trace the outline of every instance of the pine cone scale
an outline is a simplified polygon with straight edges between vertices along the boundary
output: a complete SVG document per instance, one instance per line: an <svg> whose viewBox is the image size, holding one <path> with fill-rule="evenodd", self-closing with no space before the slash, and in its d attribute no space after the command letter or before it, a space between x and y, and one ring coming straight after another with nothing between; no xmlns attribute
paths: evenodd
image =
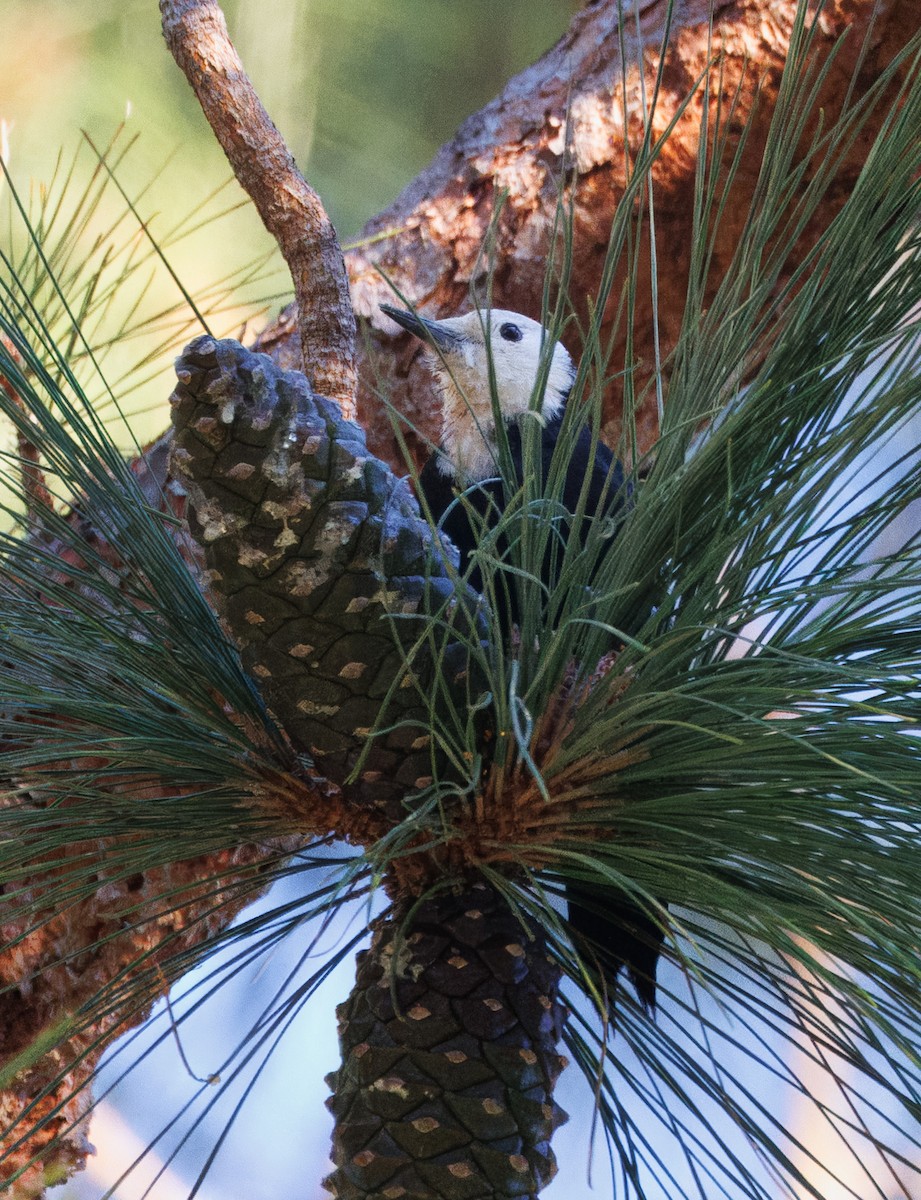
<svg viewBox="0 0 921 1200"><path fill-rule="evenodd" d="M342 1200L407 1197L427 1200L535 1196L556 1171L548 1140L565 1116L552 1099L552 1089L563 1063L555 1048L565 1011L556 997L557 976L538 928L525 928L500 895L484 884L474 884L464 895L442 895L419 905L408 937L399 909L379 925L371 949L360 955L356 989L339 1011L343 1066L331 1081L337 1090L329 1106L337 1118L334 1136L335 1171L326 1184Z"/></svg>

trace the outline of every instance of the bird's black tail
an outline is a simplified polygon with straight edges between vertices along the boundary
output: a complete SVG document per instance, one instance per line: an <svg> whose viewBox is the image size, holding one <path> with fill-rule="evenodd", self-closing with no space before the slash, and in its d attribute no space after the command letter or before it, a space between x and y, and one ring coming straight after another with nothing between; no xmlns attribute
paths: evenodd
<svg viewBox="0 0 921 1200"><path fill-rule="evenodd" d="M645 1010L654 1011L656 1000L656 968L664 937L663 928L620 891L569 881L566 886L570 925L573 929L576 948L580 950L590 971L597 962L604 977L605 986L612 1010L619 972L624 968Z"/></svg>

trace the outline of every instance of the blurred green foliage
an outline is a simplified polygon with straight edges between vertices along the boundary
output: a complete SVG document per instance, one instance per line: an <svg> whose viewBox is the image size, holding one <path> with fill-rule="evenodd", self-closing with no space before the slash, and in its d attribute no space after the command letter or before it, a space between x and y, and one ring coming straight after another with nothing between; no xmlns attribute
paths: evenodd
<svg viewBox="0 0 921 1200"><path fill-rule="evenodd" d="M354 236L366 219L389 203L466 117L494 96L509 77L545 51L560 36L578 4L571 0L342 0L228 0L223 6L234 41L263 100L309 178L325 201L342 237ZM178 168L190 176L189 193L214 181L226 168L190 91L163 44L156 5L150 0L3 0L3 35L0 39L0 117L13 122L12 161L31 175L46 178L59 146L84 127L103 143L126 114L142 132L148 168L176 150ZM168 194L175 205L186 202L172 169Z"/></svg>
<svg viewBox="0 0 921 1200"><path fill-rule="evenodd" d="M165 47L155 0L0 0L0 120L6 124L6 156L15 184L47 246L71 235L97 157L124 124L109 162L115 165L118 187L108 187L83 230L85 252L75 245L67 253L92 281L93 262L106 261L121 291L89 335L95 351L108 346L107 377L142 442L163 430L175 352L199 330L184 293L193 296L215 335L246 338L291 296L290 279L256 215L235 182L188 85ZM263 101L328 210L343 240L356 236L367 219L388 205L465 119L499 92L509 77L546 51L567 27L576 0L332 0L225 0L223 6L232 38ZM169 261L175 278L158 261L137 219ZM4 214L9 193L0 180L0 225L12 230ZM119 187L138 211L128 217ZM139 349L139 340L153 329L156 338ZM19 264L29 247L12 247ZM84 130L97 150L81 143ZM133 283L122 277L132 262Z"/></svg>

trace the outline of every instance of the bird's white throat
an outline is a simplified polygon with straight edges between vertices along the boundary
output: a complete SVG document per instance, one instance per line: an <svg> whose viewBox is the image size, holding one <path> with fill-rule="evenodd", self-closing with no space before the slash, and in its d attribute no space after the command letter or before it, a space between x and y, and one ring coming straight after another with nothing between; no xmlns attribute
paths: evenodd
<svg viewBox="0 0 921 1200"><path fill-rule="evenodd" d="M465 485L497 474L496 430L490 381L490 357L499 411L507 424L532 417L546 423L561 412L575 375L571 358L561 343L554 344L548 365L546 382L539 409L530 408L542 358L547 355L547 333L539 323L522 315L502 310L474 312L437 323L448 337L439 354L430 350L429 360L435 374L442 405L442 452L438 465L443 474L456 476ZM488 347L484 325L489 320Z"/></svg>

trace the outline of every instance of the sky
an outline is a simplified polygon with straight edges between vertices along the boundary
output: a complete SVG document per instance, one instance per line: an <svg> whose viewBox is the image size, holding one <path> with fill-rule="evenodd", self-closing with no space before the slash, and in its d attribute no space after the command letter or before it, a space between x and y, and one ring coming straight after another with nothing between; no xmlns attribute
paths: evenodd
<svg viewBox="0 0 921 1200"><path fill-rule="evenodd" d="M395 197L463 118L491 97L510 73L524 66L565 28L572 5L561 0L506 0L499 23L492 0L300 0L272 6L272 22L255 0L240 0L227 7L230 29L264 99L346 239L357 234L365 220ZM125 139L139 134L125 167L145 212L168 228L179 208L189 213L227 176L225 165L159 37L152 5L134 0L5 0L0 63L0 118L9 122L10 164L21 187L37 196L53 174L61 147L68 162L84 131L99 146L125 121ZM98 1200L113 1186L116 1200L143 1196L152 1176L145 1164L119 1185L129 1160L152 1144L153 1200L187 1196L202 1164L224 1130L239 1093L230 1088L172 1164L164 1165L183 1125L155 1143L161 1129L200 1091L207 1105L217 1088L197 1081L227 1070L223 1063L285 979L304 980L318 965L314 928L295 930L264 959L229 968L226 987L172 1031L169 1024L207 988L215 962L191 974L174 993L172 1014L162 1002L149 1024L114 1047L99 1081L100 1107L91 1137L99 1150L86 1173L52 1193L61 1200ZM325 1195L318 1183L326 1168L331 1120L324 1107L326 1074L338 1065L335 1008L352 988L353 962L348 956L296 1015L232 1126L198 1195L204 1200ZM561 1078L557 1099L572 1118L554 1139L561 1173L543 1194L550 1200L586 1200L611 1194L611 1176L603 1144L592 1145L591 1097L581 1076L571 1067ZM251 213L243 211L176 244L173 259L195 290L209 283L269 249ZM816 1113L798 1109L795 1097L775 1079L750 1068L768 1111L820 1136ZM684 1021L684 983L673 968L663 968L661 1023ZM722 1062L746 1053L746 1015L726 1012ZM287 294L285 280L268 276L257 299L277 308ZM159 398L141 402L153 433L164 424L165 391L157 384ZM271 906L297 897L297 876L283 882L260 905ZM642 1074L640 1062L622 1040L615 1043L625 1074ZM30 47L40 47L53 89L38 82ZM255 320L245 306L225 313L228 326ZM145 1061L116 1083L127 1063L158 1042ZM845 1192L825 1179L824 1200L838 1200ZM651 1133L655 1148L671 1155L664 1131ZM350 925L323 934L330 946L355 927ZM359 908L347 920L361 924L368 914Z"/></svg>

